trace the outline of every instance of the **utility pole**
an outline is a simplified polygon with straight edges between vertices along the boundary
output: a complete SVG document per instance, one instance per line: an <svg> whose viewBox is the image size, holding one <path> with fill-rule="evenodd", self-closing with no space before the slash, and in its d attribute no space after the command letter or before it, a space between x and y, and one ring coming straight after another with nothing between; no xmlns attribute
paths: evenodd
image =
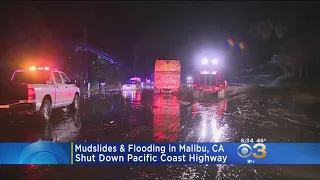
<svg viewBox="0 0 320 180"><path fill-rule="evenodd" d="M136 51L136 47L134 47L134 51L133 64L133 69L134 73L133 74L135 78L136 75L136 58L137 52Z"/></svg>
<svg viewBox="0 0 320 180"><path fill-rule="evenodd" d="M134 78L136 75L136 61L138 57L138 52L139 48L140 47L136 46L134 48L134 53L133 64L134 62L133 66L134 70L133 68L134 72Z"/></svg>
<svg viewBox="0 0 320 180"><path fill-rule="evenodd" d="M84 52L84 57L85 71L85 80L88 81L88 66L87 55L87 51ZM84 43L86 46L87 42L87 30L88 29L84 28Z"/></svg>

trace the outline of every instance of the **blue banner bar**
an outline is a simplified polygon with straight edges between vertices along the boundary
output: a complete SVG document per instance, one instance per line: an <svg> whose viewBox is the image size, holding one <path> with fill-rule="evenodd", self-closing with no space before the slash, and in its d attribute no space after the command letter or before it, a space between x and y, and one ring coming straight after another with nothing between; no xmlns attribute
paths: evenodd
<svg viewBox="0 0 320 180"><path fill-rule="evenodd" d="M247 144L235 143L56 143L44 141L40 141L33 143L0 143L0 164L320 164L320 143L251 143Z"/></svg>
<svg viewBox="0 0 320 180"><path fill-rule="evenodd" d="M72 144L68 143L56 143L45 141L40 141L32 143L0 143L0 164L71 164Z"/></svg>
<svg viewBox="0 0 320 180"><path fill-rule="evenodd" d="M124 143L93 144L87 143L74 143L74 164L320 164L320 153L317 152L320 150L320 143L251 143L247 144L235 143L151 143L130 143L132 144Z"/></svg>

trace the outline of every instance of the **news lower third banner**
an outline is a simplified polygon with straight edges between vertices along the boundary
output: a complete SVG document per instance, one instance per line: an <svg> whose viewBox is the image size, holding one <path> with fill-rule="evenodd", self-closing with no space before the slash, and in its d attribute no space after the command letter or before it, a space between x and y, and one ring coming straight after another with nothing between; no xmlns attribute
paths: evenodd
<svg viewBox="0 0 320 180"><path fill-rule="evenodd" d="M40 141L32 143L0 143L0 164L320 164L320 143L250 143L246 144L240 143L57 143L45 141Z"/></svg>

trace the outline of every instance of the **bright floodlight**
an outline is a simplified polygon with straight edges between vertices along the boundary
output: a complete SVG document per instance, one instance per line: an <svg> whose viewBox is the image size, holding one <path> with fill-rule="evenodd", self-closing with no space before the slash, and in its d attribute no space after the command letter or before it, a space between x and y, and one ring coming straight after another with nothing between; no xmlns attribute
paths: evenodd
<svg viewBox="0 0 320 180"><path fill-rule="evenodd" d="M188 80L191 80L193 78L191 77L187 77Z"/></svg>
<svg viewBox="0 0 320 180"><path fill-rule="evenodd" d="M212 62L214 64L218 64L218 60L217 59L213 59Z"/></svg>
<svg viewBox="0 0 320 180"><path fill-rule="evenodd" d="M202 59L202 64L208 64L208 60L209 59L206 58Z"/></svg>

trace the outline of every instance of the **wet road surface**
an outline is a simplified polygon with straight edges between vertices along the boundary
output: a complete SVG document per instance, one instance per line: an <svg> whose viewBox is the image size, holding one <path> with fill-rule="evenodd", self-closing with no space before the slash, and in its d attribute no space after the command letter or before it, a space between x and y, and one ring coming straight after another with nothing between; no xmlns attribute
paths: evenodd
<svg viewBox="0 0 320 180"><path fill-rule="evenodd" d="M82 98L81 111L74 113L60 109L55 111L52 118L52 123L46 125L27 118L5 119L0 122L0 141L26 141L31 142L43 139L61 142L77 141L82 142L218 142L239 142L243 138L262 138L270 142L320 142L320 128L319 123L288 107L284 107L277 102L271 102L267 107L262 105L257 97L241 96L231 99L213 103L196 103L184 101L175 96L167 95L155 95L151 93L131 92L110 94L86 95ZM31 165L27 166L0 166L0 179L72 179L115 179L119 180L158 179L172 180L177 179L210 179L320 179L320 166L283 166L251 165L161 165L154 166L144 165L139 166L121 165L99 165L85 166L81 165L63 166L39 166Z"/></svg>

